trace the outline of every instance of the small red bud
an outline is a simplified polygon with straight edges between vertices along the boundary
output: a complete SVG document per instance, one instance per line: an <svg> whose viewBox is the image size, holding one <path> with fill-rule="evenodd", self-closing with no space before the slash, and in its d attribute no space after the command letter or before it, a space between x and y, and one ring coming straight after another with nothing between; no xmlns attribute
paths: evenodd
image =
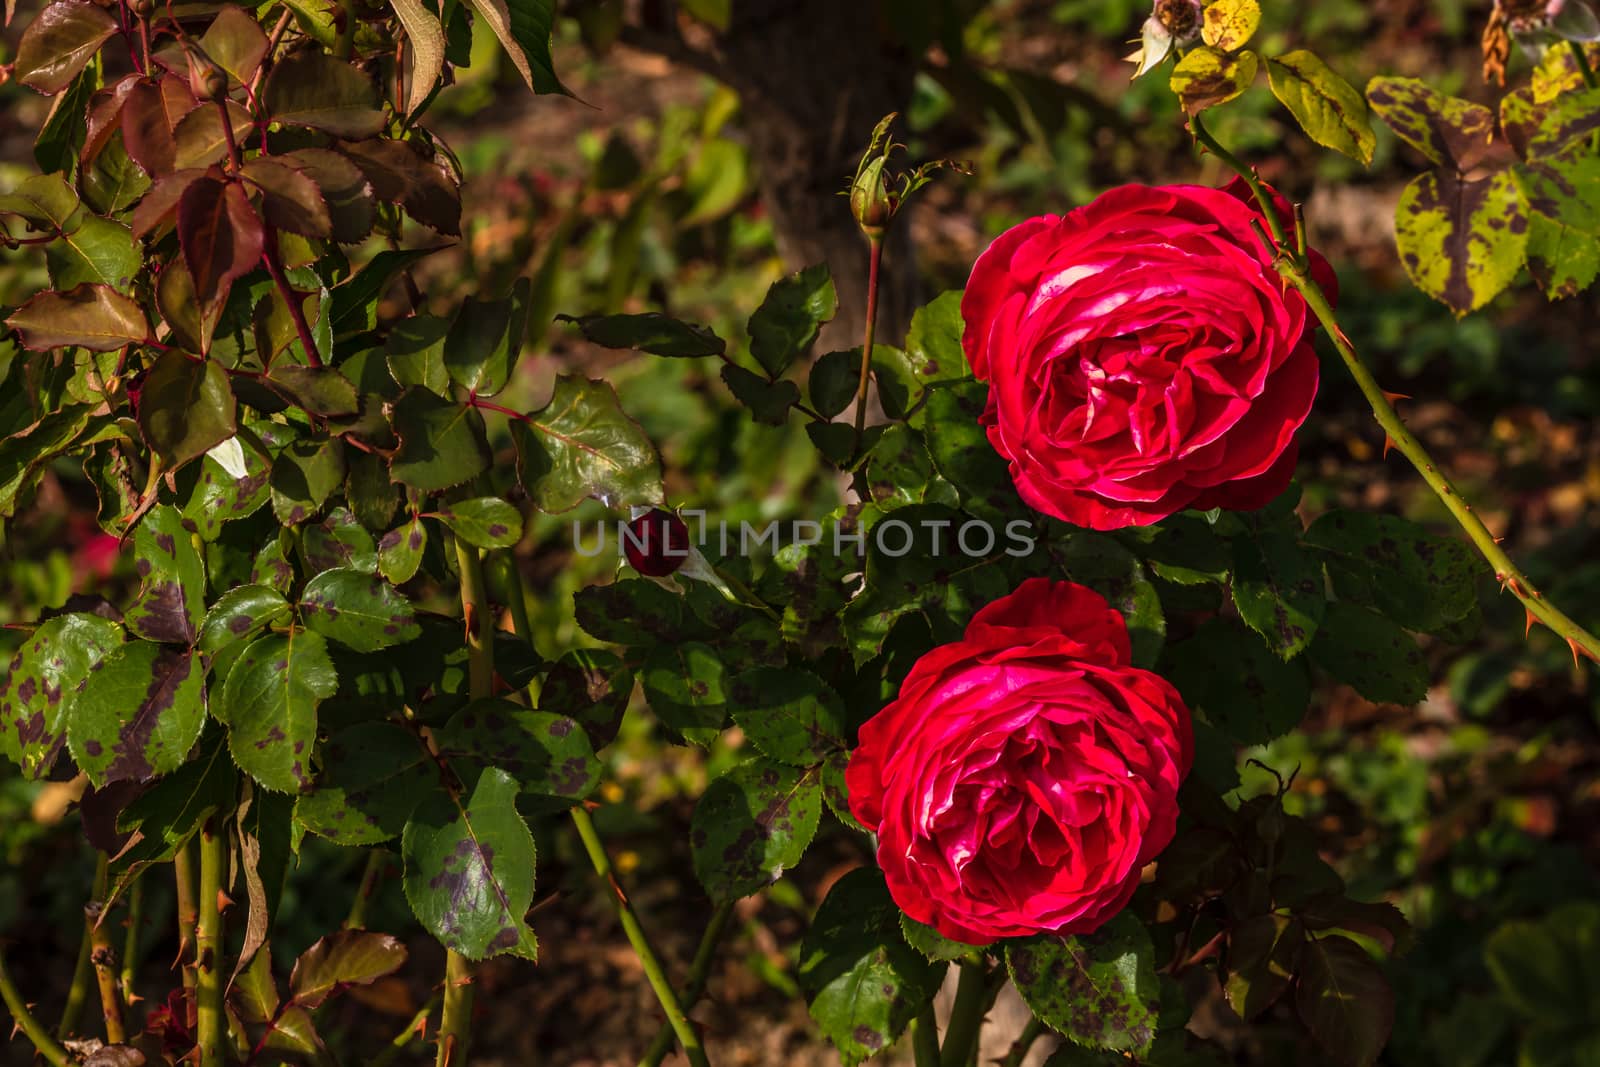
<svg viewBox="0 0 1600 1067"><path fill-rule="evenodd" d="M691 546L689 531L680 517L668 510L656 508L632 520L628 525L622 537L624 554L628 564L641 574L650 577L663 577L673 574L687 561Z"/></svg>

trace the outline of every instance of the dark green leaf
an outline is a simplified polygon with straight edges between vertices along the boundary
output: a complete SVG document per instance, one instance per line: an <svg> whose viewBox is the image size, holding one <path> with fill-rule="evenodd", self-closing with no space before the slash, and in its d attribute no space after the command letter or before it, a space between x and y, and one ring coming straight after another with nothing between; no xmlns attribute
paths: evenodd
<svg viewBox="0 0 1600 1067"><path fill-rule="evenodd" d="M1433 536L1420 526L1398 517L1353 510L1338 509L1324 513L1306 530L1304 542L1328 552L1327 570L1339 598L1366 606L1407 629L1438 634L1472 614L1477 605L1476 579L1486 570L1465 542Z"/></svg>
<svg viewBox="0 0 1600 1067"><path fill-rule="evenodd" d="M660 460L652 443L637 424L622 411L612 387L605 382L569 375L558 376L552 398L544 408L510 424L517 451L520 481L538 509L552 514L572 509L587 497L593 497L611 509L662 503Z"/></svg>
<svg viewBox="0 0 1600 1067"><path fill-rule="evenodd" d="M1291 519L1288 525L1270 524L1252 513L1240 516L1241 530L1233 539L1232 596L1241 618L1265 640L1269 648L1285 660L1294 657L1311 642L1324 615L1327 603L1321 561L1300 548L1298 520Z"/></svg>
<svg viewBox="0 0 1600 1067"><path fill-rule="evenodd" d="M773 283L762 304L749 320L750 352L771 379L780 376L793 361L807 353L816 339L822 324L832 319L838 305L832 280L826 265L818 264Z"/></svg>
<svg viewBox="0 0 1600 1067"><path fill-rule="evenodd" d="M1310 696L1310 684L1301 658L1285 662L1264 646L1260 639L1235 620L1219 618L1205 622L1191 639L1167 648L1162 673L1176 685L1190 709L1204 712L1209 722L1233 741L1243 744L1264 743L1293 729L1304 716ZM1218 670L1217 664L1228 664L1228 670Z"/></svg>
<svg viewBox="0 0 1600 1067"><path fill-rule="evenodd" d="M343 137L357 138L375 136L384 128L384 117L377 88L360 69L315 47L289 53L274 64L263 87L262 98L267 112L274 121L317 129Z"/></svg>
<svg viewBox="0 0 1600 1067"><path fill-rule="evenodd" d="M726 722L729 713L725 691L725 666L713 647L699 642L660 644L651 650L640 673L645 696L655 714L666 725L693 743L709 746Z"/></svg>
<svg viewBox="0 0 1600 1067"><path fill-rule="evenodd" d="M401 445L391 460L390 470L394 480L417 490L435 491L468 481L487 468L489 460L482 420L475 410L464 404L443 399L424 388L412 387L394 405L392 420Z"/></svg>
<svg viewBox="0 0 1600 1067"><path fill-rule="evenodd" d="M394 325L386 339L387 362L391 375L401 386L423 386L441 396L447 396L450 388L450 376L444 361L446 337L450 332L451 324L449 320L429 315L418 315L404 319Z"/></svg>
<svg viewBox="0 0 1600 1067"><path fill-rule="evenodd" d="M938 382L960 380L969 376L969 370L961 342L964 326L960 311L961 291L947 291L914 312L904 352L885 346L874 350L873 369L878 385L880 401L891 418L905 418L922 403L928 387Z"/></svg>
<svg viewBox="0 0 1600 1067"><path fill-rule="evenodd" d="M555 74L551 59L550 40L554 19L554 0L468 0L477 15L488 24L502 44L513 64L530 88L537 93L567 93Z"/></svg>
<svg viewBox="0 0 1600 1067"><path fill-rule="evenodd" d="M377 570L377 551L371 536L348 509L335 506L324 520L315 524L307 524L301 531L301 549L306 572L315 575L332 568L348 568L369 573Z"/></svg>
<svg viewBox="0 0 1600 1067"><path fill-rule="evenodd" d="M126 643L105 657L89 675L73 700L67 736L75 762L97 788L116 781L141 781L178 769L186 760L204 725L203 670L194 653L140 640Z"/></svg>
<svg viewBox="0 0 1600 1067"><path fill-rule="evenodd" d="M364 722L332 735L321 749L323 769L310 792L302 793L296 800L295 819L303 827L342 845L375 845L399 836L417 803L439 776L419 738L404 728L385 722Z"/></svg>
<svg viewBox="0 0 1600 1067"><path fill-rule="evenodd" d="M331 307L328 318L335 335L341 337L349 333L373 329L376 325L376 308L379 300L392 281L401 273L437 250L437 248L385 250L375 254L362 270L330 290Z"/></svg>
<svg viewBox="0 0 1600 1067"><path fill-rule="evenodd" d="M640 314L599 315L578 317L556 316L559 320L572 322L578 326L589 341L607 348L637 350L664 357L699 357L720 355L726 352L726 343L707 327L653 312Z"/></svg>
<svg viewBox="0 0 1600 1067"><path fill-rule="evenodd" d="M70 289L84 283L105 284L125 294L132 293L133 282L142 269L142 256L129 228L123 224L92 216L84 216L74 229L46 245L46 262L52 283L59 289Z"/></svg>
<svg viewBox="0 0 1600 1067"><path fill-rule="evenodd" d="M472 394L490 397L502 390L510 379L522 346L526 325L530 284L525 277L517 281L510 296L500 300L484 301L469 299L463 303L451 327L444 346L444 363L451 379Z"/></svg>
<svg viewBox="0 0 1600 1067"><path fill-rule="evenodd" d="M1391 620L1358 605L1340 601L1328 605L1326 616L1309 653L1313 662L1337 679L1351 685L1363 696L1375 702L1414 704L1426 695L1429 678L1427 665L1414 639Z"/></svg>
<svg viewBox="0 0 1600 1067"><path fill-rule="evenodd" d="M1394 996L1382 971L1361 947L1344 937L1333 936L1310 940L1303 951L1295 1001L1297 1011L1332 1063L1345 1067L1370 1067L1377 1062L1394 1023Z"/></svg>
<svg viewBox="0 0 1600 1067"><path fill-rule="evenodd" d="M317 367L283 364L274 368L264 380L265 384L294 404L315 415L334 416L354 414L360 409L355 386L338 370L328 367Z"/></svg>
<svg viewBox="0 0 1600 1067"><path fill-rule="evenodd" d="M318 574L307 582L300 600L300 612L307 626L330 638L358 651L370 652L416 639L420 633L411 603L379 575L351 568L335 568Z"/></svg>
<svg viewBox="0 0 1600 1067"><path fill-rule="evenodd" d="M686 614L683 598L648 580L633 577L604 586L589 586L574 595L576 621L587 633L600 640L624 645L647 646L679 640L693 635L686 633Z"/></svg>
<svg viewBox="0 0 1600 1067"><path fill-rule="evenodd" d="M616 655L601 649L573 649L564 653L547 674L539 690L539 704L542 709L568 717L578 722L589 736L592 748L598 750L615 739L634 688L634 674Z"/></svg>
<svg viewBox="0 0 1600 1067"><path fill-rule="evenodd" d="M196 360L174 349L163 354L146 377L138 406L138 422L146 442L162 457L168 470L174 470L209 451L236 433L236 404L225 369L214 360Z"/></svg>
<svg viewBox="0 0 1600 1067"><path fill-rule="evenodd" d="M1166 637L1166 621L1158 594L1135 556L1106 535L1085 531L1077 531L1050 540L1049 551L1070 580L1089 587L1104 596L1110 605L1123 615L1129 632L1134 664L1151 668L1159 656Z"/></svg>
<svg viewBox="0 0 1600 1067"><path fill-rule="evenodd" d="M1077 1043L1099 1049L1142 1051L1154 1040L1161 993L1154 965L1154 950L1148 933L1135 916L1124 911L1091 934L1071 936L1047 936L1007 942L1006 961L1014 984L1036 1017Z"/></svg>
<svg viewBox="0 0 1600 1067"><path fill-rule="evenodd" d="M831 418L843 412L855 398L859 385L860 349L828 352L813 361L808 380L808 390L812 408L825 417Z"/></svg>
<svg viewBox="0 0 1600 1067"><path fill-rule="evenodd" d="M838 695L818 676L804 670L781 668L758 668L738 674L727 687L733 718L756 748L770 759L800 767L814 766L830 753L847 747L848 729L843 705Z"/></svg>
<svg viewBox="0 0 1600 1067"><path fill-rule="evenodd" d="M330 494L340 487L345 477L344 446L337 438L313 437L292 442L278 456L273 465L270 477L272 508L280 522L287 526L299 525L320 509Z"/></svg>
<svg viewBox="0 0 1600 1067"><path fill-rule="evenodd" d="M222 732L214 728L201 741L195 757L154 782L119 813L115 826L123 833L137 831L143 836L127 846L122 862L128 864L169 860L200 828L205 819L212 813L231 809L237 797L239 777L222 741Z"/></svg>
<svg viewBox="0 0 1600 1067"><path fill-rule="evenodd" d="M922 422L929 451L937 471L960 492L962 504L967 510L984 517L1012 516L1024 513L1015 491L1008 466L991 445L980 421L987 401L987 386L972 379L936 385L928 389Z"/></svg>
<svg viewBox="0 0 1600 1067"><path fill-rule="evenodd" d="M599 783L600 767L586 734L572 719L545 711L533 711L503 699L483 699L470 704L433 733L440 752L455 767L462 760L506 770L516 779L523 793L577 802L591 793Z"/></svg>
<svg viewBox="0 0 1600 1067"><path fill-rule="evenodd" d="M727 902L758 892L797 864L816 831L824 802L817 769L801 770L760 758L739 765L711 782L694 810L690 835L695 873L714 901Z"/></svg>
<svg viewBox="0 0 1600 1067"><path fill-rule="evenodd" d="M1538 921L1515 921L1504 923L1489 936L1484 946L1484 959L1502 997L1523 1017L1555 1026L1584 1027L1592 1026L1596 949L1600 947L1600 908L1590 901L1574 901L1558 907Z"/></svg>
<svg viewBox="0 0 1600 1067"><path fill-rule="evenodd" d="M749 409L758 421L772 425L784 425L790 410L800 399L799 387L791 381L784 380L773 382L737 364L727 364L722 368L721 377L735 397Z"/></svg>
<svg viewBox="0 0 1600 1067"><path fill-rule="evenodd" d="M1238 924L1228 936L1228 976L1225 989L1230 1006L1246 1021L1253 1019L1271 1005L1288 989L1306 939L1305 930L1299 920L1274 913L1251 917Z"/></svg>
<svg viewBox="0 0 1600 1067"><path fill-rule="evenodd" d="M488 549L511 548L521 540L523 529L522 515L511 503L496 497L483 497L457 501L447 505L432 514L450 528L458 538L476 547Z"/></svg>

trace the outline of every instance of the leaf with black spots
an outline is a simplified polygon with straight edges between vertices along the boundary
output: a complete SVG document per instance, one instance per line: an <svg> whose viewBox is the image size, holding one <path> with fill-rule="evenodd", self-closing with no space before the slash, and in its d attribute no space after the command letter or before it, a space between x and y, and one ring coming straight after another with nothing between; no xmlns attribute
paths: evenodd
<svg viewBox="0 0 1600 1067"><path fill-rule="evenodd" d="M1496 131L1495 115L1488 108L1441 93L1417 78L1377 77L1367 83L1366 98L1371 107L1398 136L1435 164L1451 164L1460 171L1470 170L1483 161Z"/></svg>
<svg viewBox="0 0 1600 1067"><path fill-rule="evenodd" d="M661 722L688 741L703 746L710 746L726 723L729 711L725 693L725 666L713 647L696 641L681 641L677 643L658 645L650 651L640 672L644 694L652 710Z"/></svg>
<svg viewBox="0 0 1600 1067"><path fill-rule="evenodd" d="M83 347L95 351L111 351L146 340L150 332L143 312L135 301L106 285L86 283L66 292L47 290L36 294L4 320L20 337L25 347L38 351L69 346Z"/></svg>
<svg viewBox="0 0 1600 1067"><path fill-rule="evenodd" d="M125 624L131 633L158 642L189 645L196 640L204 614L206 574L203 560L179 511L170 505L157 505L146 515L135 532L134 543L135 568L141 579L140 593L125 615Z"/></svg>
<svg viewBox="0 0 1600 1067"><path fill-rule="evenodd" d="M1091 934L1064 936L1049 935L1006 943L1006 962L1015 987L1036 1017L1078 1044L1093 1048L1141 1052L1149 1048L1155 1036L1160 1004L1160 987L1154 964L1154 950L1148 931L1134 915L1123 911Z"/></svg>
<svg viewBox="0 0 1600 1067"><path fill-rule="evenodd" d="M690 840L695 874L715 902L730 902L760 891L797 865L817 830L824 803L818 768L803 770L760 758L739 765L711 782L696 807L691 821Z"/></svg>
<svg viewBox="0 0 1600 1067"><path fill-rule="evenodd" d="M194 757L152 783L117 815L115 826L120 833L136 835L119 858L119 866L126 870L144 863L167 861L197 833L208 815L231 808L238 793L238 775L223 743L221 730L214 728L202 738Z"/></svg>
<svg viewBox="0 0 1600 1067"><path fill-rule="evenodd" d="M1401 260L1416 287L1450 307L1458 317L1484 306L1514 280L1523 263L1528 237L1528 219L1520 190L1509 170L1470 180L1446 168L1418 176L1407 185L1396 208L1396 235Z"/></svg>
<svg viewBox="0 0 1600 1067"><path fill-rule="evenodd" d="M710 635L696 626L688 616L683 598L647 579L631 578L603 586L590 586L579 590L573 597L576 620L583 630L596 639L617 644L644 647Z"/></svg>
<svg viewBox="0 0 1600 1067"><path fill-rule="evenodd" d="M18 81L42 93L53 94L66 87L88 63L104 42L117 31L117 23L106 10L87 0L60 0L45 7L24 32L18 45L12 75Z"/></svg>
<svg viewBox="0 0 1600 1067"><path fill-rule="evenodd" d="M75 762L97 788L116 781L143 781L183 766L205 723L203 668L197 653L136 639L111 652L93 669L73 700L67 738Z"/></svg>
<svg viewBox="0 0 1600 1067"><path fill-rule="evenodd" d="M343 930L319 939L297 959L291 975L289 988L292 1003L307 1009L316 1009L331 997L352 985L367 986L399 970L406 961L408 953L403 943L391 935L358 930Z"/></svg>
<svg viewBox="0 0 1600 1067"><path fill-rule="evenodd" d="M799 669L758 667L735 676L728 686L728 698L734 720L760 752L772 760L801 767L815 766L831 753L847 748L849 731L843 704L837 693L815 674Z"/></svg>
<svg viewBox="0 0 1600 1067"><path fill-rule="evenodd" d="M263 585L243 585L227 590L208 611L201 629L198 644L200 650L213 657L228 647L252 638L259 632L289 619L293 608L278 590Z"/></svg>
<svg viewBox="0 0 1600 1067"><path fill-rule="evenodd" d="M600 767L586 734L571 718L545 711L533 711L503 699L482 699L469 704L433 733L440 753L454 768L462 761L505 770L516 779L522 793L576 803L591 793L599 783Z"/></svg>
<svg viewBox="0 0 1600 1067"><path fill-rule="evenodd" d="M595 344L614 349L629 349L669 358L692 358L720 355L726 352L726 343L708 327L668 316L658 312L635 314L594 315L578 317L558 315L556 319L577 325L586 339Z"/></svg>
<svg viewBox="0 0 1600 1067"><path fill-rule="evenodd" d="M571 649L564 653L545 677L539 689L539 708L576 720L589 736L592 749L598 750L615 739L634 688L634 673L617 655L602 649Z"/></svg>
<svg viewBox="0 0 1600 1067"><path fill-rule="evenodd" d="M285 553L282 541L279 536L274 536L257 553L253 561L250 576L251 583L268 586L286 594L293 583L295 572Z"/></svg>
<svg viewBox="0 0 1600 1067"><path fill-rule="evenodd" d="M92 614L77 612L60 614L40 624L21 644L0 686L0 752L18 764L27 778L38 779L49 772L64 744L76 692L91 670L123 641L122 628L115 622Z"/></svg>
<svg viewBox="0 0 1600 1067"><path fill-rule="evenodd" d="M259 438L248 431L242 431L231 440L238 443L236 471L242 469L242 477L225 468L216 456L219 449L213 448L201 462L199 475L183 509L184 518L192 523L204 540L215 541L221 533L224 523L250 517L270 499L269 479L272 460Z"/></svg>
<svg viewBox="0 0 1600 1067"><path fill-rule="evenodd" d="M1313 141L1336 150L1365 165L1371 163L1376 140L1363 96L1311 51L1295 50L1266 60L1271 89Z"/></svg>
<svg viewBox="0 0 1600 1067"><path fill-rule="evenodd" d="M311 750L317 739L317 704L333 695L339 682L322 636L303 630L268 634L252 642L233 665L211 710L228 728L230 750L237 765L265 788L286 793L299 793L311 783Z"/></svg>
<svg viewBox="0 0 1600 1067"><path fill-rule="evenodd" d="M796 978L807 998L810 1013L825 1036L837 1047L845 1067L851 1067L889 1048L924 1007L929 1005L946 971L946 964L931 962L907 944L899 926L899 911L889 896L881 873L869 867L851 871L832 886L816 913L802 943Z"/></svg>
<svg viewBox="0 0 1600 1067"><path fill-rule="evenodd" d="M389 464L394 481L424 492L441 490L472 479L488 467L489 457L481 416L468 405L439 397L424 387L412 387L393 406L392 422L401 444Z"/></svg>
<svg viewBox="0 0 1600 1067"><path fill-rule="evenodd" d="M385 120L377 87L360 69L319 49L313 48L292 52L275 63L267 77L262 92L262 103L273 121L316 129L342 137L358 138L376 136L383 128Z"/></svg>
<svg viewBox="0 0 1600 1067"><path fill-rule="evenodd" d="M1177 686L1188 708L1203 711L1212 725L1238 744L1259 744L1288 733L1303 720L1310 698L1310 684L1303 658L1283 661L1237 620L1214 618L1201 625L1192 638L1166 648L1160 672ZM1218 670L1218 664L1227 664L1227 670Z"/></svg>
<svg viewBox="0 0 1600 1067"><path fill-rule="evenodd" d="M407 899L421 924L446 947L474 960L509 953L535 960L538 943L524 921L534 892L535 849L533 837L515 805L519 787L510 773L490 767L460 798L439 790L424 798L406 823L401 850L405 865L403 884Z"/></svg>
<svg viewBox="0 0 1600 1067"><path fill-rule="evenodd" d="M1292 525L1267 525L1253 513L1241 514L1241 530L1233 539L1231 595L1241 617L1282 659L1290 659L1306 647L1316 634L1327 605L1321 561L1301 548L1297 520L1291 520Z"/></svg>
<svg viewBox="0 0 1600 1067"><path fill-rule="evenodd" d="M1315 640L1311 643L1309 654L1313 662L1338 680L1349 684L1368 700L1409 705L1417 703L1426 695L1429 679L1427 664L1414 638L1393 621L1363 607L1343 601L1328 604L1326 616Z"/></svg>
<svg viewBox="0 0 1600 1067"><path fill-rule="evenodd" d="M1395 1010L1393 993L1383 972L1361 946L1339 935L1307 941L1302 957L1295 999L1297 1013L1333 1063L1343 1067L1369 1067L1376 1063L1392 1031Z"/></svg>
<svg viewBox="0 0 1600 1067"><path fill-rule="evenodd" d="M203 308L224 305L233 281L259 266L264 248L264 231L262 221L239 185L208 175L189 183L180 195L177 211L177 229L184 260L194 280L196 297Z"/></svg>
<svg viewBox="0 0 1600 1067"><path fill-rule="evenodd" d="M521 539L523 530L522 514L509 502L494 496L457 501L444 506L430 514L448 526L459 539L479 548L493 549L514 547Z"/></svg>
<svg viewBox="0 0 1600 1067"><path fill-rule="evenodd" d="M380 572L389 582L398 585L410 580L420 567L426 546L426 531L420 518L413 517L406 523L383 535L377 546L378 567Z"/></svg>
<svg viewBox="0 0 1600 1067"><path fill-rule="evenodd" d="M566 512L590 496L611 508L659 504L665 499L657 450L643 431L621 408L609 383L568 374L557 378L552 398L544 408L510 424L517 453L519 479L537 508L548 513Z"/></svg>
<svg viewBox="0 0 1600 1067"><path fill-rule="evenodd" d="M1477 580L1487 571L1477 556L1463 541L1431 535L1425 528L1402 518L1354 510L1338 509L1324 513L1305 531L1305 543L1325 552L1328 573L1338 598L1374 609L1378 614L1407 629L1431 633L1444 632L1477 612Z"/></svg>
<svg viewBox="0 0 1600 1067"><path fill-rule="evenodd" d="M899 917L902 934L909 945L932 962L963 960L974 961L981 956L981 948L946 938L935 929L902 913Z"/></svg>
<svg viewBox="0 0 1600 1067"><path fill-rule="evenodd" d="M225 368L214 360L193 358L177 350L169 350L160 357L145 378L137 407L138 423L147 444L162 457L168 470L175 470L233 436L237 429L236 402Z"/></svg>
<svg viewBox="0 0 1600 1067"><path fill-rule="evenodd" d="M369 573L377 569L377 550L372 537L347 508L334 507L320 523L306 525L301 531L301 550L306 572L313 575L335 568L348 568Z"/></svg>
<svg viewBox="0 0 1600 1067"><path fill-rule="evenodd" d="M1245 51L1234 54L1226 54L1212 47L1201 45L1188 51L1173 69L1170 79L1170 87L1177 96L1186 114L1191 116L1234 99L1251 86L1258 72L1258 56L1253 52Z"/></svg>
<svg viewBox="0 0 1600 1067"><path fill-rule="evenodd" d="M302 619L308 627L357 651L370 652L416 639L420 634L413 605L378 574L351 568L336 568L321 572L307 582L301 596L299 608Z"/></svg>
<svg viewBox="0 0 1600 1067"><path fill-rule="evenodd" d="M310 790L296 799L295 818L299 825L338 844L353 846L378 844L400 835L419 799L439 777L419 737L402 727L386 722L363 722L334 734L321 747L323 769Z"/></svg>
<svg viewBox="0 0 1600 1067"><path fill-rule="evenodd" d="M773 283L761 305L749 318L750 353L771 378L777 378L797 359L809 352L823 324L831 320L837 309L837 297L832 279L826 264L817 264Z"/></svg>
<svg viewBox="0 0 1600 1067"><path fill-rule="evenodd" d="M280 522L287 526L299 525L320 509L330 494L342 485L346 472L343 443L336 438L312 437L292 442L280 452L273 464L269 481L273 510Z"/></svg>

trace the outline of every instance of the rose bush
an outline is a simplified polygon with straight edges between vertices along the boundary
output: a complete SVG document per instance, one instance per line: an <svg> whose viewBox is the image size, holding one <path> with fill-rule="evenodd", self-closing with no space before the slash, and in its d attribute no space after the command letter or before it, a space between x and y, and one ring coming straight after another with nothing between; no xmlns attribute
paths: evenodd
<svg viewBox="0 0 1600 1067"><path fill-rule="evenodd" d="M1242 181L1224 187L1124 185L1065 215L1034 217L1003 233L977 260L963 299L964 347L974 373L992 386L984 423L994 448L1008 460L1019 493L1032 507L1078 525L1101 529L1150 524L1185 508L1258 509L1288 487L1297 453L1293 435L1310 410L1319 379L1307 310L1299 292L1287 287L1251 226L1260 218ZM1334 277L1324 261L1312 253L1312 271L1327 289Z"/></svg>
<svg viewBox="0 0 1600 1067"><path fill-rule="evenodd" d="M1177 791L1193 760L1190 716L1175 688L1159 676L1132 666L1125 618L1095 592L1078 584L1035 578L977 612L960 641L936 648L915 663L895 700L864 725L846 773L850 803L855 818L878 833L878 856L892 897L909 916L956 940L976 945L1042 931L1089 932L1124 908L1146 864L1172 839L1177 815Z"/></svg>

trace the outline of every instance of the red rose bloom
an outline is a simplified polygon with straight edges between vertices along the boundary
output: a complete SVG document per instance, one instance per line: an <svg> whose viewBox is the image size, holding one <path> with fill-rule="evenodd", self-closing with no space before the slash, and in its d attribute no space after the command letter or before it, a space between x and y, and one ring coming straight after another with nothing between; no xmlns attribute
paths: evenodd
<svg viewBox="0 0 1600 1067"><path fill-rule="evenodd" d="M846 772L851 812L878 835L878 859L892 897L907 915L958 941L974 945L1046 931L1081 933L1094 930L1125 907L1146 864L1172 839L1177 815L1176 793L1193 760L1191 717L1173 686L1158 676L1132 666L1125 619L1091 589L1033 578L975 615L961 641L936 648L915 663L895 700L863 726Z"/></svg>
<svg viewBox="0 0 1600 1067"><path fill-rule="evenodd" d="M964 348L975 375L992 385L984 422L992 445L1008 460L1019 493L1030 506L1074 524L1099 529L1150 524L1184 508L1257 509L1288 487L1297 453L1293 435L1310 410L1318 381L1318 362L1308 338L1314 323L1301 296L1282 279L1250 225L1260 218L1239 180L1226 188L1123 186L1068 214L1032 218L1003 233L976 261L963 300ZM1331 295L1334 278L1324 261L1313 253L1312 272Z"/></svg>

